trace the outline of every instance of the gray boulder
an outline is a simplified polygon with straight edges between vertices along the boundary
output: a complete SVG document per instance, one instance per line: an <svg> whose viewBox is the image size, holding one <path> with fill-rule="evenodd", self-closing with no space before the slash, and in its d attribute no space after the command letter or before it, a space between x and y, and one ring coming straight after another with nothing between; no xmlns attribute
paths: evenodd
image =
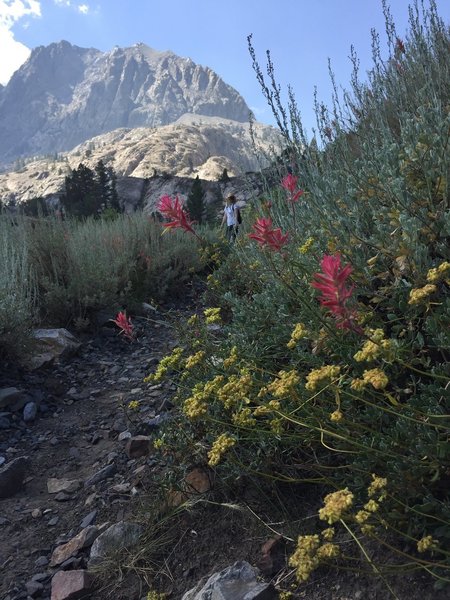
<svg viewBox="0 0 450 600"><path fill-rule="evenodd" d="M19 491L22 489L26 471L29 461L28 457L18 457L5 465L4 467L0 468L0 498L6 498L14 496Z"/></svg>
<svg viewBox="0 0 450 600"><path fill-rule="evenodd" d="M131 523L120 521L110 527L105 531L96 539L91 548L89 564L90 567L103 561L105 558L123 550L135 546L138 542L144 530L142 526L136 523Z"/></svg>
<svg viewBox="0 0 450 600"><path fill-rule="evenodd" d="M231 566L219 572L212 575L204 585L202 581L194 588L183 595L182 600L274 600L279 597L273 585L258 580L259 571L243 560L235 563Z"/></svg>

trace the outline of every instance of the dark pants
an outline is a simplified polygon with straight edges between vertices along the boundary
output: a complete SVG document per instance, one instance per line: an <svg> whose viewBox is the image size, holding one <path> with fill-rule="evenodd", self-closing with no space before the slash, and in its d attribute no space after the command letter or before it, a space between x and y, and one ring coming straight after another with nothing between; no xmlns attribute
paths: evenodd
<svg viewBox="0 0 450 600"><path fill-rule="evenodd" d="M231 226L227 226L227 230L226 233L228 241L230 241L231 242L235 240L238 232L238 227L234 225L229 225Z"/></svg>

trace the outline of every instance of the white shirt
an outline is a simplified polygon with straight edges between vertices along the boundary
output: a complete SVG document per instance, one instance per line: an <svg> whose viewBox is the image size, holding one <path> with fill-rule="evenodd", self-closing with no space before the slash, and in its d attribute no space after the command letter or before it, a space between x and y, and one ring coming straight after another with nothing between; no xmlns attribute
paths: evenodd
<svg viewBox="0 0 450 600"><path fill-rule="evenodd" d="M235 211L235 205L230 205L232 206L226 206L224 210L227 217L227 226L233 226L237 224L236 222Z"/></svg>

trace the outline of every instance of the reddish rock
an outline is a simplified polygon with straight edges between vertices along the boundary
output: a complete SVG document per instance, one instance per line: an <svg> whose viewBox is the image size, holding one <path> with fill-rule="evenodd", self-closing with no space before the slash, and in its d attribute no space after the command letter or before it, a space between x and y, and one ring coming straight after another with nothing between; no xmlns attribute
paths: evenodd
<svg viewBox="0 0 450 600"><path fill-rule="evenodd" d="M151 447L151 438L147 436L139 435L131 438L127 441L126 448L126 452L129 458L137 458L149 455Z"/></svg>
<svg viewBox="0 0 450 600"><path fill-rule="evenodd" d="M185 477L185 491L189 494L202 494L208 492L211 488L211 482L210 478L209 473L202 469L198 468L194 468L193 470L188 473Z"/></svg>
<svg viewBox="0 0 450 600"><path fill-rule="evenodd" d="M89 526L81 531L79 534L66 543L55 548L50 561L50 568L59 565L71 557L76 555L80 550L89 546L94 542L99 533L96 526Z"/></svg>
<svg viewBox="0 0 450 600"><path fill-rule="evenodd" d="M84 570L75 570L73 571L60 571L55 574L52 580L51 600L77 600L83 598L89 598L88 594L93 585L93 578L91 574Z"/></svg>

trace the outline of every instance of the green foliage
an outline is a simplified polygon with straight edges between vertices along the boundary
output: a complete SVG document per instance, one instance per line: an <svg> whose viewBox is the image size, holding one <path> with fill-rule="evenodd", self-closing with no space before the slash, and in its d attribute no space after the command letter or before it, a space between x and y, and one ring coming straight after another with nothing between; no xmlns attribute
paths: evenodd
<svg viewBox="0 0 450 600"><path fill-rule="evenodd" d="M187 199L186 206L191 219L200 225L204 222L205 218L205 193L203 189L202 184L198 176L195 179L190 192Z"/></svg>
<svg viewBox="0 0 450 600"><path fill-rule="evenodd" d="M450 502L448 480L450 469L449 422L449 386L450 264L448 246L450 91L449 32L432 6L421 16L416 6L410 12L410 35L405 42L398 40L389 12L385 6L389 59L381 60L377 35L373 39L374 68L366 85L359 82L356 56L351 90L339 98L336 90L331 110L316 102L320 143L307 141L291 91L287 110L282 106L269 56L268 74L271 81L267 84L251 47L255 70L290 150L274 167L280 183L269 191L270 204L260 203L258 218L271 218L273 232L290 234L282 248L277 248L272 237L259 235L260 241L239 237L226 263L209 278L209 297L214 309L189 321L183 340L184 351L170 358L150 379L157 381L164 376L180 377L178 400L185 426L167 432L167 447L182 447L180 454L197 463L206 462L232 481L243 474L278 482L314 483L342 495L327 497L320 518L342 528L345 542L353 540L361 551L367 536L399 554L399 562L370 564L376 572L425 569L441 583L449 579ZM333 280L334 298L321 307L322 293L311 285L326 268L325 256L352 268L345 278L349 297L343 302L337 276ZM302 538L292 563L300 580L310 575L298 567L298 556L308 556L311 565L322 563L316 550L332 559L336 550ZM291 191L280 182L292 172ZM293 200L301 186L305 193Z"/></svg>
<svg viewBox="0 0 450 600"><path fill-rule="evenodd" d="M65 193L61 198L61 202L67 215L79 218L85 218L91 216L99 217L103 211L109 209L109 216L112 210L120 212L120 205L116 189L116 176L112 167L106 167L101 159L95 167L94 171L82 163L65 178Z"/></svg>
<svg viewBox="0 0 450 600"><path fill-rule="evenodd" d="M0 221L0 355L5 353L14 354L19 354L27 340L27 336L34 317L35 301L36 297L35 290L35 283L29 255L29 242L25 232L19 228L13 219L3 218Z"/></svg>
<svg viewBox="0 0 450 600"><path fill-rule="evenodd" d="M78 319L88 320L96 310L106 307L133 306L138 302L167 298L168 294L182 294L183 284L204 268L196 240L177 231L171 238L161 235L163 230L160 224L146 218L141 212L130 216L119 215L113 220L87 219L81 222L74 219L61 220L57 218L37 219L17 218L13 221L4 218L0 221L2 264L0 268L0 336L6 350L13 351L11 340L22 331L26 332L34 324L42 320L46 324L67 326Z"/></svg>

